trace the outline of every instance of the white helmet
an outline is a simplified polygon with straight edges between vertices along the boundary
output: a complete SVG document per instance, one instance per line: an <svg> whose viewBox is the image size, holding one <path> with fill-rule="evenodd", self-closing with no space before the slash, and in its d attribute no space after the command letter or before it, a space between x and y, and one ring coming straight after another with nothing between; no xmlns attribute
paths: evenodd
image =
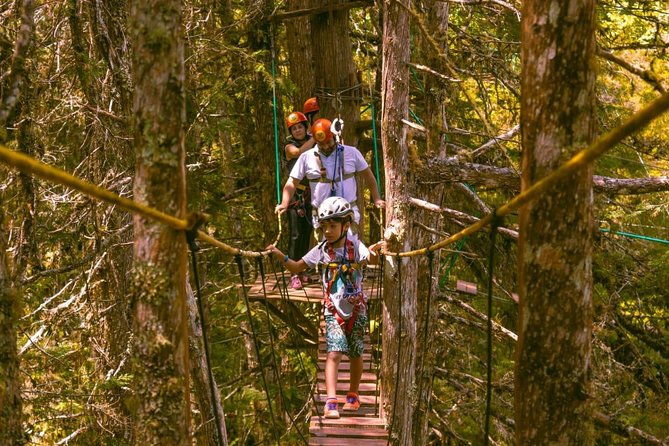
<svg viewBox="0 0 669 446"><path fill-rule="evenodd" d="M354 213L349 202L341 197L332 196L325 199L320 205L318 209L318 218L319 222L329 219L350 217L352 219Z"/></svg>

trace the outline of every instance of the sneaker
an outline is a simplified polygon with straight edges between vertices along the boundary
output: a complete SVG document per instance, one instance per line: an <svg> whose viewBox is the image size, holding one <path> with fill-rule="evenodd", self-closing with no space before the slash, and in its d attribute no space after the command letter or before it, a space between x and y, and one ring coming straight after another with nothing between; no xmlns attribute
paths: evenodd
<svg viewBox="0 0 669 446"><path fill-rule="evenodd" d="M309 275L305 274L301 274L303 275L300 275L300 280L304 286L310 282L310 278Z"/></svg>
<svg viewBox="0 0 669 446"><path fill-rule="evenodd" d="M339 419L340 415L338 411L338 404L336 398L328 398L325 405L324 410L324 417L330 419Z"/></svg>
<svg viewBox="0 0 669 446"><path fill-rule="evenodd" d="M346 411L357 411L360 407L360 403L359 398L357 394L352 392L348 392L346 398L346 402L343 406L343 410Z"/></svg>
<svg viewBox="0 0 669 446"><path fill-rule="evenodd" d="M303 286L299 276L297 275L293 275L291 278L291 288L297 290L299 290L303 288Z"/></svg>

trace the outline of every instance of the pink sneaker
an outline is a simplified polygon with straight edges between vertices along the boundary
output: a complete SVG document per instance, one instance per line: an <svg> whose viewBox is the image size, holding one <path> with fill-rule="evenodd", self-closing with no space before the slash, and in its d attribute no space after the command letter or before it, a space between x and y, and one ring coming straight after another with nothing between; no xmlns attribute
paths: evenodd
<svg viewBox="0 0 669 446"><path fill-rule="evenodd" d="M303 288L303 286L299 276L297 275L293 275L291 278L291 288L297 290L299 290Z"/></svg>
<svg viewBox="0 0 669 446"><path fill-rule="evenodd" d="M301 274L300 276L300 280L304 286L309 283L310 283L310 279L309 275L305 274Z"/></svg>

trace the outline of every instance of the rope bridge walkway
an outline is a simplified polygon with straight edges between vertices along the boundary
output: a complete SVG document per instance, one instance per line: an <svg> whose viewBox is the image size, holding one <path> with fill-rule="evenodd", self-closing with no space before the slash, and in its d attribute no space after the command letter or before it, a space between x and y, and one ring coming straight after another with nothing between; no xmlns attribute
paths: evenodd
<svg viewBox="0 0 669 446"><path fill-rule="evenodd" d="M362 446L386 445L388 441L387 422L380 414L380 403L378 383L378 365L381 358L373 356L369 333L364 337L363 368L359 389L360 410L354 412L340 411L341 419L327 419L323 417L323 408L327 398L325 382L325 364L327 357L324 322L321 318L317 331L318 344L317 351L315 392L312 396L312 415L310 420L308 445L331 445L354 444ZM281 300L287 303L295 302L313 304L317 304L317 314L322 315L323 289L319 278L314 275L309 276L311 280L300 289L294 289L287 285L290 281L290 273L283 272L273 275L259 276L252 285L244 286L248 289L246 293L249 301L267 302L269 300ZM365 291L371 303L378 301L381 295L381 270L374 266L367 266L365 274ZM343 406L351 379L349 358L343 355L338 370L337 391L339 407ZM309 342L307 331L300 328L300 321L286 321L292 324L292 328L303 333L307 346Z"/></svg>

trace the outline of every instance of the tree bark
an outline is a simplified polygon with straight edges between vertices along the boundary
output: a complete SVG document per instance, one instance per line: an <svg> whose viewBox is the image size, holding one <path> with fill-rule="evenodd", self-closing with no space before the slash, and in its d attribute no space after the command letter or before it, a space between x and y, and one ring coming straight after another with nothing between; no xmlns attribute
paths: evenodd
<svg viewBox="0 0 669 446"><path fill-rule="evenodd" d="M19 360L17 350L17 329L20 313L20 294L11 282L8 261L6 254L8 252L6 234L8 234L4 219L5 208L0 206L0 444L11 446L25 444L22 427L22 402L20 392L21 386Z"/></svg>
<svg viewBox="0 0 669 446"><path fill-rule="evenodd" d="M438 271L440 263L440 251L415 259L417 271L424 271L429 273L417 274L417 314L416 329L417 333L416 350L416 388L415 407L413 415L412 445L427 444L429 418L432 399L433 377L436 360L435 325L437 320L438 306L436 296ZM448 118L444 104L449 94L443 83L433 77L426 79L425 89L431 93L425 95L425 118L429 129L446 128ZM449 17L449 6L447 2L431 1L426 3L427 11L427 25L434 34L435 39L443 43L446 48ZM426 153L430 156L444 156L443 134L437 131L429 131L427 135ZM432 202L441 202L444 195L444 185L425 185L415 184L416 193ZM412 246L427 246L437 242L437 235L426 231L416 223L412 229ZM440 228L441 215L430 212L414 213L414 221L431 228ZM428 43L423 42L423 50L428 56L429 65L443 72L443 60L431 50Z"/></svg>
<svg viewBox="0 0 669 446"><path fill-rule="evenodd" d="M358 137L355 128L360 116L359 110L360 98L356 66L353 60L353 53L349 35L349 9L337 9L314 15L311 21L311 36L316 84L316 94L319 101L320 111L319 116L331 120L340 116L345 122L343 137L346 144L356 146ZM320 0L311 0L311 7L321 6ZM334 0L332 4L344 4L346 0Z"/></svg>
<svg viewBox="0 0 669 446"><path fill-rule="evenodd" d="M190 417L189 403L188 316L185 292L185 280L187 265L185 234L139 216L135 216L134 266L132 275L134 308L133 329L134 333L133 368L135 383L136 424L134 428L134 444L190 445L189 427ZM183 218L186 211L185 156L185 107L183 47L181 36L181 6L178 0L151 0L144 2L132 2L130 10L130 31L134 45L132 73L135 84L134 101L134 127L137 165L134 192L134 199L168 214Z"/></svg>
<svg viewBox="0 0 669 446"><path fill-rule="evenodd" d="M384 235L388 243L389 250L397 252L410 250L410 210L408 199L410 195L410 180L406 167L409 163L407 147L407 130L401 120L408 115L409 79L408 63L410 59L409 15L405 9L396 2L384 2L383 22L382 99L382 122L386 125L382 128L381 136L387 178L392 178L393 182L386 182L386 231ZM383 412L388 420L392 444L407 445L412 442L412 420L415 401L415 370L417 294L416 263L411 259L390 258L385 269L383 305L383 340L382 377L384 385L382 389Z"/></svg>
<svg viewBox="0 0 669 446"><path fill-rule="evenodd" d="M297 92L293 99L292 109L301 111L305 100L315 95L315 85L314 66L311 42L311 23L309 18L304 16L299 16L285 22L288 60L289 64L290 77L297 87ZM309 5L309 0L289 0L286 8L290 11L304 8Z"/></svg>
<svg viewBox="0 0 669 446"><path fill-rule="evenodd" d="M520 210L519 283L520 307L515 384L516 440L518 444L544 445L549 444L574 445L593 444L589 403L592 308L592 245L593 241L592 190L592 165L561 182L545 195ZM521 129L523 153L522 164L522 190L553 171L580 148L588 145L595 137L594 94L595 0L578 0L567 4L534 0L523 3L522 37L522 76Z"/></svg>
<svg viewBox="0 0 669 446"><path fill-rule="evenodd" d="M503 188L512 191L520 191L520 179L512 168L497 167L488 165L464 162L452 157L450 158L431 158L423 162L422 166L416 169L416 174L419 182L431 185L444 183L465 182L472 186L494 189ZM614 195L633 195L669 191L669 177L615 178L593 175L593 190L598 193Z"/></svg>

